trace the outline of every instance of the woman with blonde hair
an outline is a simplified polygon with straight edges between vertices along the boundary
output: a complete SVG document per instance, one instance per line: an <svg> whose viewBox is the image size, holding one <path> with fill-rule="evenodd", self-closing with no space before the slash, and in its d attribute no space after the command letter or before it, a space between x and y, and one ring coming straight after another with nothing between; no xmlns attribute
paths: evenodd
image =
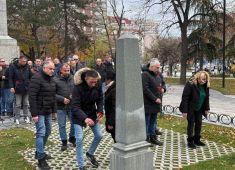
<svg viewBox="0 0 235 170"><path fill-rule="evenodd" d="M200 71L194 75L186 84L183 91L181 103L179 108L185 118L187 116L188 125L187 127L188 143L188 147L194 149L198 146L205 146L205 144L200 140L201 136L202 116L203 114L206 118L207 113L210 109L209 104L209 95L210 79L209 74L205 71Z"/></svg>

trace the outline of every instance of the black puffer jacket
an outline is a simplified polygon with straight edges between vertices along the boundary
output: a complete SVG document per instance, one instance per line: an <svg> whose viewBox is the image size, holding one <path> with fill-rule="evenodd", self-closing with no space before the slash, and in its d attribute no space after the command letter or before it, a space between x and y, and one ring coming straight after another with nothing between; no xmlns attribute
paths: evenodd
<svg viewBox="0 0 235 170"><path fill-rule="evenodd" d="M101 75L101 81L104 82L105 82L106 72L105 66L103 64L99 65L95 64L97 65L93 68Z"/></svg>
<svg viewBox="0 0 235 170"><path fill-rule="evenodd" d="M73 76L71 75L68 76L70 77L65 78L60 75L58 75L54 77L54 79L56 83L56 92L57 108L59 110L70 110L71 106L71 101L69 104L65 105L64 102L64 98L70 99L71 100L73 88L74 87L74 83Z"/></svg>
<svg viewBox="0 0 235 170"><path fill-rule="evenodd" d="M9 75L9 87L11 88L15 88L15 93L18 94L24 94L28 92L28 88L30 79L32 75L29 66L27 64L23 66L20 66L17 62L11 65L10 64Z"/></svg>
<svg viewBox="0 0 235 170"><path fill-rule="evenodd" d="M183 91L182 98L179 108L179 110L183 113L187 113L187 118L190 118L191 115L193 115L194 109L197 103L198 103L200 92L198 86L192 81L188 81L185 86ZM207 84L204 84L203 86L205 90L206 94L206 97L202 106L202 114L206 117L205 111L209 111L210 110L209 101L209 89L207 86Z"/></svg>
<svg viewBox="0 0 235 170"><path fill-rule="evenodd" d="M94 88L90 88L85 81L85 72L86 72L88 68L83 68L78 71L74 76L74 80L75 84L72 95L72 121L74 124L78 124L82 126L86 126L84 121L86 118L90 118L94 121L96 121L98 112L102 112L103 114L103 100L102 85L100 80Z"/></svg>
<svg viewBox="0 0 235 170"><path fill-rule="evenodd" d="M142 73L142 79L143 89L144 101L145 113L158 113L160 110L160 104L159 104L155 102L157 98L161 99L161 91L160 93L161 87L161 81L162 81L160 77L155 74L154 72L147 70Z"/></svg>
<svg viewBox="0 0 235 170"><path fill-rule="evenodd" d="M52 77L51 77L47 75L42 71L39 71L41 72L35 74L32 78L30 82L29 91L29 97L30 111L32 115L32 116L43 115L47 115L52 113L56 113L57 108L56 105L56 84Z"/></svg>

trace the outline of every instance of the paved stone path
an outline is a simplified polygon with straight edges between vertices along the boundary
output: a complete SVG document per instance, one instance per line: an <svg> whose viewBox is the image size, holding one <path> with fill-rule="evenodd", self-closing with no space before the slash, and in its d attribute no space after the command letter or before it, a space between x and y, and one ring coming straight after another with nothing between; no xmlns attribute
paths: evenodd
<svg viewBox="0 0 235 170"><path fill-rule="evenodd" d="M187 135L178 133L165 129L160 129L163 133L159 139L164 143L163 146L155 146L148 149L153 149L154 155L154 165L155 169L177 169L193 164L203 161L213 159L220 156L229 154L235 152L234 148L224 145L219 144L212 141L203 140L207 145L204 147L198 147L194 150L187 148ZM53 123L52 134L49 139L55 144L47 147L46 146L46 150L54 159L48 161L49 165L54 169L63 169L69 170L78 169L76 162L75 147L69 146L68 150L63 152L60 151L60 145L61 145L57 128L57 124ZM104 136L95 154L100 164L98 170L109 170L110 156L111 151L112 153L112 145L113 143L112 139L108 133L104 132L104 128L102 125ZM37 167L37 162L34 158L34 153L35 149L30 149L22 152L21 153L27 161ZM92 132L88 128L84 130L86 135L84 139L84 152L87 151L92 139ZM88 170L94 170L91 164L87 161ZM35 128L29 127L30 130L34 130Z"/></svg>
<svg viewBox="0 0 235 170"><path fill-rule="evenodd" d="M210 111L219 114L223 114L228 115L232 117L235 117L235 96L226 96L219 92L211 89L210 92ZM163 105L179 106L180 104L182 94L184 86L178 85L171 85L167 86L167 91L163 96Z"/></svg>

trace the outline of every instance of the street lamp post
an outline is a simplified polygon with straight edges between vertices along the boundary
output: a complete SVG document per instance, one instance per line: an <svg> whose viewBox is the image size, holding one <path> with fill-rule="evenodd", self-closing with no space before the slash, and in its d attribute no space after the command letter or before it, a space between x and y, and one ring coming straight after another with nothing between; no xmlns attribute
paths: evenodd
<svg viewBox="0 0 235 170"><path fill-rule="evenodd" d="M223 78L222 83L222 87L225 88L225 29L226 15L226 0L222 1L224 2L223 9L223 69L222 80Z"/></svg>

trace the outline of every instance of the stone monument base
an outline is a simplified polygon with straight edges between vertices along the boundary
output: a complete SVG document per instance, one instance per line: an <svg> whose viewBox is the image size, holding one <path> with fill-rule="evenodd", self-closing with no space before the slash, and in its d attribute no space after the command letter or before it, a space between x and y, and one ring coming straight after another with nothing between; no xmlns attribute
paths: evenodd
<svg viewBox="0 0 235 170"><path fill-rule="evenodd" d="M4 58L7 63L9 63L12 59L16 57L18 58L20 53L19 52L19 46L17 45L17 41L14 39L8 36L0 36L0 58Z"/></svg>
<svg viewBox="0 0 235 170"><path fill-rule="evenodd" d="M151 145L145 141L141 142L139 142L134 144L126 145L119 143L114 144L113 147L114 151L111 154L111 165L110 169L113 170L153 170L153 153L149 147Z"/></svg>

